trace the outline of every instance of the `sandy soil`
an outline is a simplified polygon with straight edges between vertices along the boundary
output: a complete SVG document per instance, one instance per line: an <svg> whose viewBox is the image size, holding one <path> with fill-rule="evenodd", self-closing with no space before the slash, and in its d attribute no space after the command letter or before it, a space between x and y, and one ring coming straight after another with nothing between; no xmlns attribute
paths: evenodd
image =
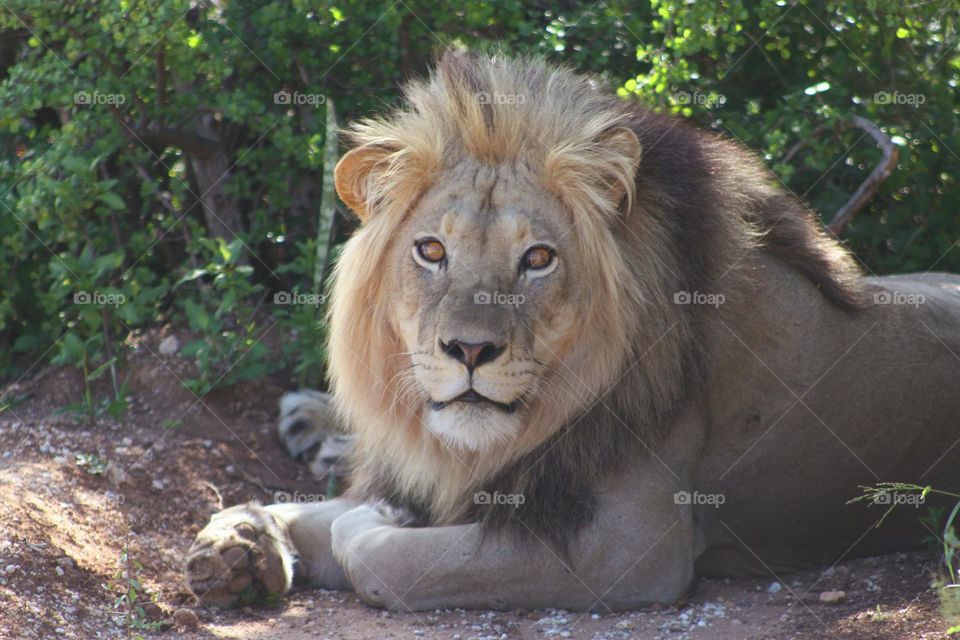
<svg viewBox="0 0 960 640"><path fill-rule="evenodd" d="M134 356L130 386L131 409L121 420L99 419L95 423L57 411L81 397L82 383L76 372L52 368L3 390L3 397L17 401L0 415L0 638L126 638L128 631L116 622L115 595L103 585L140 579L139 598L158 600L146 613L155 629L129 632L150 637L263 639L338 638L634 638L697 639L942 638L947 628L930 581L938 568L935 556L916 552L859 560L824 569L764 580L700 580L696 594L681 607L602 615L559 611L389 613L367 608L350 593L312 591L293 594L278 605L223 612L201 608L182 585L181 558L196 532L218 505L218 493L226 506L253 499L271 503L275 491L322 493L324 488L284 455L273 434L276 400L290 382L279 378L242 384L198 399L179 385L190 365L174 357L162 359L144 351ZM821 603L822 592L843 590L846 596L836 604Z"/></svg>

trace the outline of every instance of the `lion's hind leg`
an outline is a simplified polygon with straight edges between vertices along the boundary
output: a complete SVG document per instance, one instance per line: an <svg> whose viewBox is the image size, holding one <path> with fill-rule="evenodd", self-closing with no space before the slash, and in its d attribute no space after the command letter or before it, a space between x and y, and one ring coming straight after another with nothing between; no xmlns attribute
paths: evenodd
<svg viewBox="0 0 960 640"><path fill-rule="evenodd" d="M322 479L332 473L338 477L344 477L347 472L345 458L353 444L353 436L342 432L328 394L311 390L301 390L285 394L280 401L280 419L278 425L278 434L284 446L292 458L307 463L313 475Z"/></svg>

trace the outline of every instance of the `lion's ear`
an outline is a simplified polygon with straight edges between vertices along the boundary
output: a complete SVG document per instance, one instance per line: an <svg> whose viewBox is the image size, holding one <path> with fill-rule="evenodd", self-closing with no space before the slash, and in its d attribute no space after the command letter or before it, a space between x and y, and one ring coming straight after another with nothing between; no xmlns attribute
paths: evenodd
<svg viewBox="0 0 960 640"><path fill-rule="evenodd" d="M337 192L341 200L358 215L362 222L366 221L368 216L372 183L380 171L378 164L381 168L392 152L390 148L378 145L366 145L354 149L345 154L336 165L334 172L334 181Z"/></svg>
<svg viewBox="0 0 960 640"><path fill-rule="evenodd" d="M611 201L618 207L626 202L626 211L631 207L634 194L634 187L642 156L642 145L637 136L631 129L624 127L618 127L605 135L600 141L601 145L605 147L611 158L618 159L611 164L611 175L607 178L612 186Z"/></svg>
<svg viewBox="0 0 960 640"><path fill-rule="evenodd" d="M559 195L576 208L586 211L599 211L609 215L630 210L635 193L635 184L642 154L642 145L634 132L626 127L616 127L605 131L586 141L571 145L561 145L548 154L544 167L548 185Z"/></svg>

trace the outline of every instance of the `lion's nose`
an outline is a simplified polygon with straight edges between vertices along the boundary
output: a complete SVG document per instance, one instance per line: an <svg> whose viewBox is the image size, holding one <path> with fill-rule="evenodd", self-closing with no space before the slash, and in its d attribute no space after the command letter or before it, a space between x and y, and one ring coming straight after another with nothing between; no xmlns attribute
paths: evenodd
<svg viewBox="0 0 960 640"><path fill-rule="evenodd" d="M498 346L491 342L469 343L457 340L452 340L446 343L441 340L440 347L446 354L465 365L471 374L475 368L494 360L504 352L506 346Z"/></svg>

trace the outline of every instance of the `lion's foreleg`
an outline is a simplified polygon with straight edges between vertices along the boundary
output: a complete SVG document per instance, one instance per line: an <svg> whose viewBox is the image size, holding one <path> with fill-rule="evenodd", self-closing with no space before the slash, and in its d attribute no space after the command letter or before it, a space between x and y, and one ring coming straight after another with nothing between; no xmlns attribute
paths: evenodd
<svg viewBox="0 0 960 640"><path fill-rule="evenodd" d="M672 504L662 506L663 513L647 512L648 519L604 518L577 537L566 556L535 536L521 543L512 534L492 533L484 536L479 525L417 528L399 528L382 512L368 506L357 507L336 520L332 529L333 552L356 591L367 604L398 610L427 610L439 608L525 608L560 607L584 610L616 610L648 603L673 603L685 596L693 581L692 534L689 510Z"/></svg>

